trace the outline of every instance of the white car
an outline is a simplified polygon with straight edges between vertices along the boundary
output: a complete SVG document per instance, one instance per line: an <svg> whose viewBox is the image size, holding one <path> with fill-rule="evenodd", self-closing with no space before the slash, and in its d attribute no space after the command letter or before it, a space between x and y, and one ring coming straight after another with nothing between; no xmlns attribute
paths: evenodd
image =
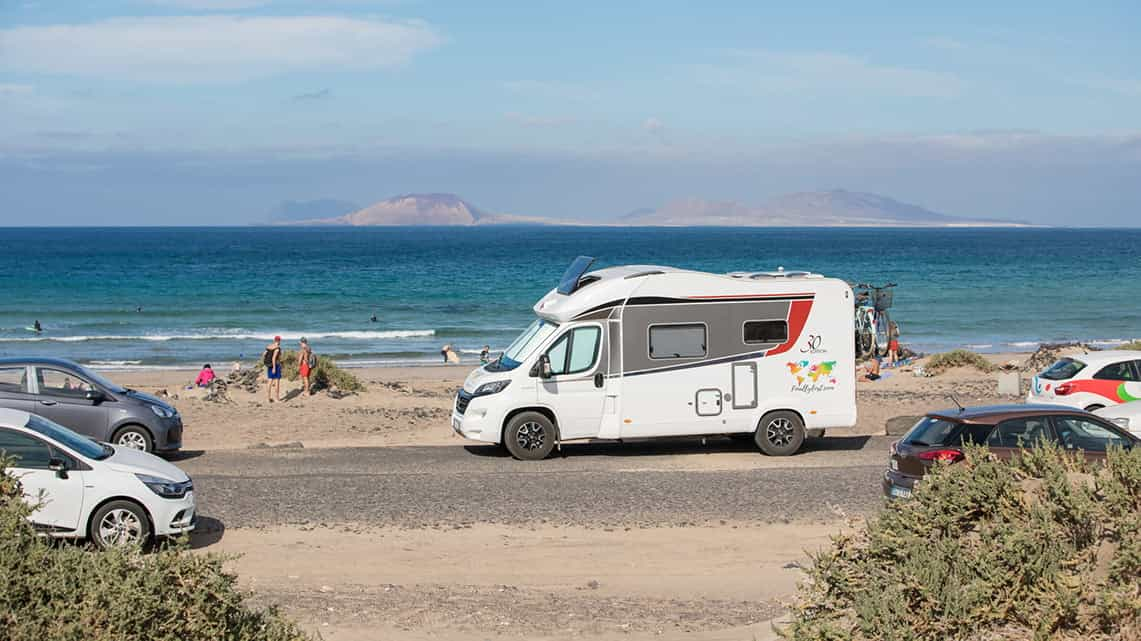
<svg viewBox="0 0 1141 641"><path fill-rule="evenodd" d="M1141 400L1141 351L1132 350L1105 350L1062 358L1033 378L1027 398L1027 403L1035 404L1044 403L1076 407L1090 411L1132 401Z"/></svg>
<svg viewBox="0 0 1141 641"><path fill-rule="evenodd" d="M42 417L18 410L0 409L0 453L15 459L7 471L21 482L26 501L36 507L29 520L44 534L60 538L86 538L100 548L137 544L145 546L155 537L176 535L194 529L195 501L191 478L180 469L155 455L129 448L98 443Z"/></svg>
<svg viewBox="0 0 1141 641"><path fill-rule="evenodd" d="M1141 400L1140 400L1102 408L1094 411L1094 413L1108 419L1119 426L1129 431L1136 436L1141 437Z"/></svg>

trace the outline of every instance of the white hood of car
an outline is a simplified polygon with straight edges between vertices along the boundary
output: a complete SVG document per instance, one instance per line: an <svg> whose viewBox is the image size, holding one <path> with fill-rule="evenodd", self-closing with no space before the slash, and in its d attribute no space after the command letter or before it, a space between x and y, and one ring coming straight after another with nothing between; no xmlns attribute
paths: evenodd
<svg viewBox="0 0 1141 641"><path fill-rule="evenodd" d="M158 477L176 482L183 482L189 479L188 475L176 466L155 455L142 451L111 445L115 451L113 455L101 461L111 469L118 472L133 474L143 474Z"/></svg>

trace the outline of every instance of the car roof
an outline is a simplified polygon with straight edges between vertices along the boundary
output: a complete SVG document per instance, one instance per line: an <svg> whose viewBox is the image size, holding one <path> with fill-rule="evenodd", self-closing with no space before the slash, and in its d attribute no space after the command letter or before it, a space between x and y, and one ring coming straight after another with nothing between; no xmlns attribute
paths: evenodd
<svg viewBox="0 0 1141 641"><path fill-rule="evenodd" d="M0 408L0 426L9 427L26 427L31 415L25 411L4 408Z"/></svg>
<svg viewBox="0 0 1141 641"><path fill-rule="evenodd" d="M1080 361L1089 365L1098 365L1121 361L1141 359L1141 351L1137 350L1111 350L1093 351L1077 354L1072 354L1060 357Z"/></svg>
<svg viewBox="0 0 1141 641"><path fill-rule="evenodd" d="M0 359L0 366L29 365L45 365L72 368L80 366L73 361L67 359L51 357L5 357Z"/></svg>
<svg viewBox="0 0 1141 641"><path fill-rule="evenodd" d="M965 423L991 424L997 421L1024 416L1034 416L1048 414L1062 414L1089 415L1082 409L1060 405L1042 404L1007 404L984 406L968 407L961 410L957 408L929 412L927 416Z"/></svg>

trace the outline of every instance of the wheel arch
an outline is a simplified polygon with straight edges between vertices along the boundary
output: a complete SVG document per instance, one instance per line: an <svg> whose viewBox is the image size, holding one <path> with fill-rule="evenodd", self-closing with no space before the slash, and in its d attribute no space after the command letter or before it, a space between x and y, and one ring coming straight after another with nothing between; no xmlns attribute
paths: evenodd
<svg viewBox="0 0 1141 641"><path fill-rule="evenodd" d="M515 408L506 413L500 427L499 438L499 443L505 443L505 430L510 421L516 416L525 412L534 412L542 414L550 420L554 426L555 432L556 442L561 440L560 427L557 416L553 410L546 406L534 405Z"/></svg>
<svg viewBox="0 0 1141 641"><path fill-rule="evenodd" d="M121 501L132 503L141 509L146 517L149 525L151 538L155 536L155 520L149 509L144 504L134 497L121 495L114 495L101 500L95 505L91 509L88 513L84 530L84 539L90 539L93 521L98 511L110 502Z"/></svg>
<svg viewBox="0 0 1141 641"><path fill-rule="evenodd" d="M765 418L774 413L779 412L788 412L796 415L800 421L803 429L807 432L808 429L806 420L802 412L796 409L789 407L775 407L766 409L757 420L754 431L759 430Z"/></svg>

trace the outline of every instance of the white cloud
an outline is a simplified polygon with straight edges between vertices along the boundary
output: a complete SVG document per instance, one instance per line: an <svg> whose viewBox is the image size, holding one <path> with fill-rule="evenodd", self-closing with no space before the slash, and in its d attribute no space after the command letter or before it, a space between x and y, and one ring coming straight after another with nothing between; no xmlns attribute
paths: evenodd
<svg viewBox="0 0 1141 641"><path fill-rule="evenodd" d="M269 5L274 0L149 0L149 4L197 10L213 10L222 11L254 8Z"/></svg>
<svg viewBox="0 0 1141 641"><path fill-rule="evenodd" d="M5 43L0 63L1 72L66 74L97 77L118 76L153 82L188 83L228 82L295 71L319 70L326 71L374 69L404 64L417 54L441 45L443 38L433 27L423 22L319 16L279 17L183 16L115 18L91 23L16 27L0 31L0 42Z"/></svg>
<svg viewBox="0 0 1141 641"><path fill-rule="evenodd" d="M947 98L957 96L963 89L963 81L953 74L898 66L879 65L859 57L828 52L780 52L757 50L734 51L729 59L721 63L692 65L700 81L713 85L734 87L745 91L777 94L801 92L823 94L848 94L865 92L880 95Z"/></svg>

